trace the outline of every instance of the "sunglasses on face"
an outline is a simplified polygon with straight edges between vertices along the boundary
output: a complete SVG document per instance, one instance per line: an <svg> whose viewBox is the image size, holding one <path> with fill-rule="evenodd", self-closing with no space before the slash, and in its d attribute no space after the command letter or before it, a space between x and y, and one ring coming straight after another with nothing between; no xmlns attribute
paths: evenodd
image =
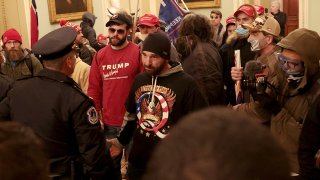
<svg viewBox="0 0 320 180"><path fill-rule="evenodd" d="M304 66L304 62L302 61L293 60L286 57L281 54L283 53L277 53L277 57L279 61L279 62L282 66L286 64L288 67L293 69L294 68L298 66L302 67Z"/></svg>
<svg viewBox="0 0 320 180"><path fill-rule="evenodd" d="M125 32L125 30L121 29L117 29L109 27L111 28L108 29L109 33L113 33L117 32L119 34L124 34Z"/></svg>

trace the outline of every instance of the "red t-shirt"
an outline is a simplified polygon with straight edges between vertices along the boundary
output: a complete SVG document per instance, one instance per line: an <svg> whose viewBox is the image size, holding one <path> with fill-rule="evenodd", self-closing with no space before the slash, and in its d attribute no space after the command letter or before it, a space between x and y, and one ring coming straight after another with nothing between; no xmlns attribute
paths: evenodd
<svg viewBox="0 0 320 180"><path fill-rule="evenodd" d="M134 79L137 74L141 72L143 68L140 58L139 46L130 42L124 49L116 50L112 49L110 45L106 46L97 53L92 62L89 79L88 95L93 98L97 109L100 110L103 108L103 122L105 125L118 126L122 126L125 111L125 107L124 105L132 84Z"/></svg>

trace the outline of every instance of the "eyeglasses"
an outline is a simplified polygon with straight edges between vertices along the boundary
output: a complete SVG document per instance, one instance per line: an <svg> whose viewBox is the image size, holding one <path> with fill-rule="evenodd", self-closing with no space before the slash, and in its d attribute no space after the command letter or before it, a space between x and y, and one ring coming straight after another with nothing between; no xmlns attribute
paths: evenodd
<svg viewBox="0 0 320 180"><path fill-rule="evenodd" d="M125 30L121 29L117 29L109 27L111 28L108 29L109 33L113 33L117 32L119 34L124 34L125 32Z"/></svg>
<svg viewBox="0 0 320 180"><path fill-rule="evenodd" d="M287 64L288 67L292 69L296 68L297 66L302 67L304 66L304 62L302 61L293 60L286 57L281 54L283 53L276 53L278 59L280 64L280 65L284 66L283 65Z"/></svg>
<svg viewBox="0 0 320 180"><path fill-rule="evenodd" d="M5 45L8 46L12 45L10 46L16 46L20 45L20 42L16 41L8 41L8 43L7 41Z"/></svg>

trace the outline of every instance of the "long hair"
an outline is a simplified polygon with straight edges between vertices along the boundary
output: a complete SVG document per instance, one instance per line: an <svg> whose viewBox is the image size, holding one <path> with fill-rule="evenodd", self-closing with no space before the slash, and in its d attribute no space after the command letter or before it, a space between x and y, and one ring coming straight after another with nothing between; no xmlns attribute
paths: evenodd
<svg viewBox="0 0 320 180"><path fill-rule="evenodd" d="M207 17L203 15L192 13L187 13L184 17L181 24L179 34L180 38L182 36L197 36L201 42L208 42L212 39L213 35L211 28L210 19Z"/></svg>

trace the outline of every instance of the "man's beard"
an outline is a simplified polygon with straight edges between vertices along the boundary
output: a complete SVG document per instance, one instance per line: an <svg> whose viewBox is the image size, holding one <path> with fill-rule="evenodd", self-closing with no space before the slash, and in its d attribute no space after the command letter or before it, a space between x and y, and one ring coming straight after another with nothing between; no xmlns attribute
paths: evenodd
<svg viewBox="0 0 320 180"><path fill-rule="evenodd" d="M110 38L110 44L113 46L122 46L125 42L127 37L125 37L121 39L120 39L116 37L112 37L114 38ZM115 38L116 40L117 38L118 42L113 42Z"/></svg>
<svg viewBox="0 0 320 180"><path fill-rule="evenodd" d="M22 49L18 49L20 50L5 50L5 51L7 55L8 60L11 61L16 61L20 60L24 57L24 53Z"/></svg>
<svg viewBox="0 0 320 180"><path fill-rule="evenodd" d="M151 68L148 70L145 69L145 72L150 75L153 76L161 75L160 74L161 72L164 68L166 64L164 61L160 66L155 68L151 67L144 67L147 68Z"/></svg>

